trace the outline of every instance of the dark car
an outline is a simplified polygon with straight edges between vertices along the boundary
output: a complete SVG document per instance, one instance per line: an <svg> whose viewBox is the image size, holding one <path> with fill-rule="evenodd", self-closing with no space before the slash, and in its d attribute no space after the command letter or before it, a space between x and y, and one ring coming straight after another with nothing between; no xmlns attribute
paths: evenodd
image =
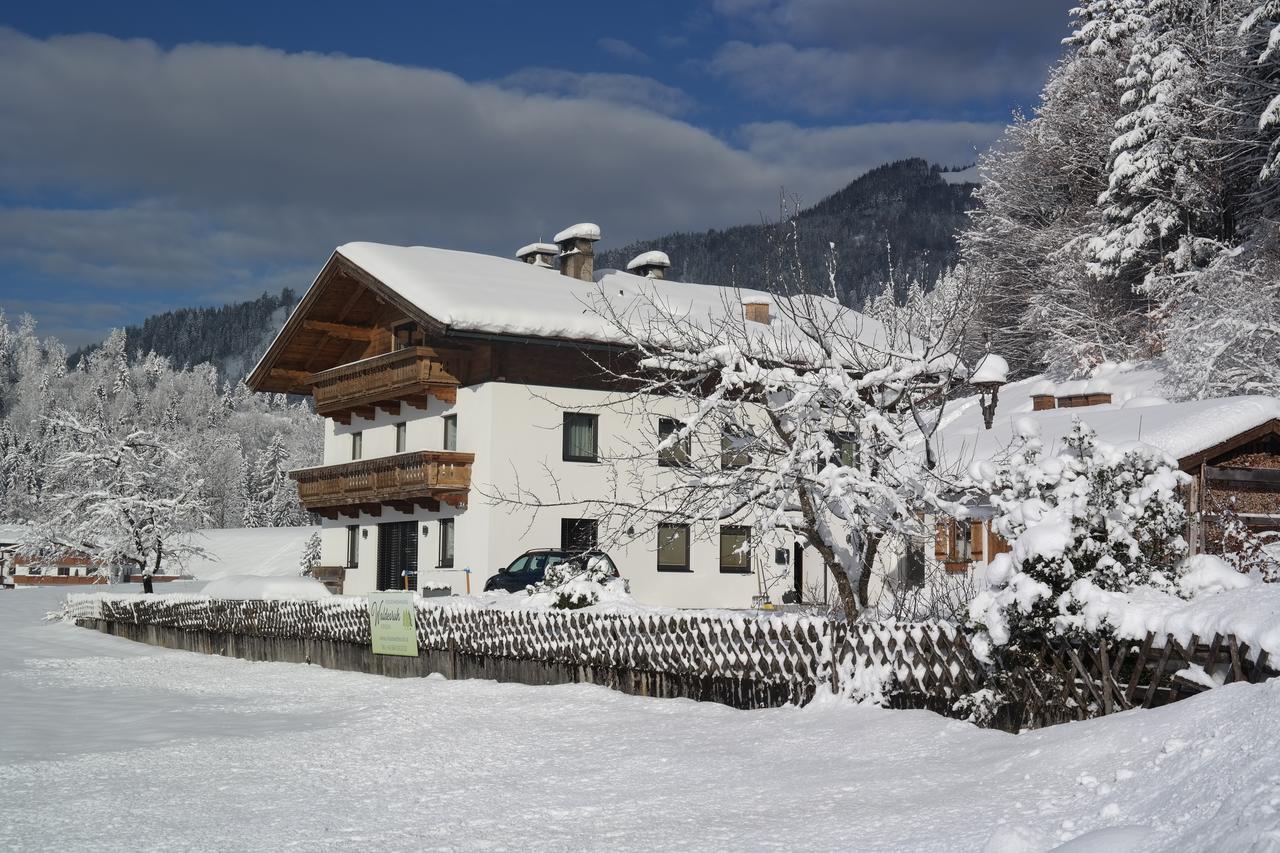
<svg viewBox="0 0 1280 853"><path fill-rule="evenodd" d="M533 549L523 554L506 567L498 570L498 574L492 576L485 582L485 591L505 590L509 592L522 592L528 586L542 581L548 568L568 560L604 559L609 574L615 577L619 576L616 566L608 555L601 551L595 550L580 554L559 549Z"/></svg>

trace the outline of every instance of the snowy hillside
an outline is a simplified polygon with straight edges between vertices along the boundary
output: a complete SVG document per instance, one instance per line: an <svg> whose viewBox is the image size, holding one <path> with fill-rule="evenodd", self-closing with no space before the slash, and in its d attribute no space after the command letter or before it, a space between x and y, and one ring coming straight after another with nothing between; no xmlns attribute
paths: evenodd
<svg viewBox="0 0 1280 853"><path fill-rule="evenodd" d="M191 558L186 568L187 573L200 580L213 580L229 576L248 575L298 575L301 571L301 560L306 541L312 534L318 532L319 527L285 527L281 528L233 528L204 530L196 534L195 543L209 552L208 558Z"/></svg>

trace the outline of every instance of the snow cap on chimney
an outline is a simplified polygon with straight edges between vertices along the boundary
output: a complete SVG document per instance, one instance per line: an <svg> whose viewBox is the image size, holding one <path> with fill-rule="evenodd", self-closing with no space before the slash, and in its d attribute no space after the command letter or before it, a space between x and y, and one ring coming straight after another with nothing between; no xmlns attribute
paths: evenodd
<svg viewBox="0 0 1280 853"><path fill-rule="evenodd" d="M627 271L639 275L659 279L665 278L665 270L671 266L670 258L663 252L654 250L642 253L631 260L626 267Z"/></svg>
<svg viewBox="0 0 1280 853"><path fill-rule="evenodd" d="M562 274L587 282L593 281L593 250L592 243L600 239L601 233L598 225L591 223L578 223L555 234L554 241L560 249L560 269Z"/></svg>
<svg viewBox="0 0 1280 853"><path fill-rule="evenodd" d="M559 254L559 248L554 244L539 242L526 245L516 252L516 258L528 264L541 267L553 267L551 260Z"/></svg>

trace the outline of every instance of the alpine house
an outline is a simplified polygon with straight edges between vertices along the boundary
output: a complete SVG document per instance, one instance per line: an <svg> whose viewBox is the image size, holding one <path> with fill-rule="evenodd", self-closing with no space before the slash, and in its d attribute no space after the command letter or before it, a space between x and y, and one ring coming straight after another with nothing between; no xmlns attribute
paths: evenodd
<svg viewBox="0 0 1280 853"><path fill-rule="evenodd" d="M623 271L593 269L593 243L601 237L597 225L579 224L556 235L554 244L534 243L520 249L515 259L427 247L353 243L337 247L247 381L255 391L311 395L325 422L324 465L293 472L303 505L323 519L321 564L340 578L344 592L448 587L455 593L478 592L488 576L531 548L587 549L605 541L597 519L568 503L529 512L491 497L535 483L554 484L555 492L600 500L626 489L602 462L660 432L673 402L656 396L624 411L609 402L619 395L608 366L627 364L628 350L604 312L589 307L602 300L618 312L641 303L670 305L689 318L736 310L763 334L786 335L785 319L769 313L770 294L665 280L669 259L661 252L644 252ZM667 606L747 607L762 590L777 600L785 590L822 585L822 561L795 542L742 555L738 529L726 524L717 535L673 537L660 550L657 535L608 552L640 601ZM783 579L770 591L761 582L762 571Z"/></svg>

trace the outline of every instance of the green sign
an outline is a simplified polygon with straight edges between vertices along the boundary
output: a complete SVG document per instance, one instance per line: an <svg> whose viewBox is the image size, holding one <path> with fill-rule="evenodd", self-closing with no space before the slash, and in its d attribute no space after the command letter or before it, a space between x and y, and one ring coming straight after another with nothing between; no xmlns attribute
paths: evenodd
<svg viewBox="0 0 1280 853"><path fill-rule="evenodd" d="M414 596L412 592L378 592L368 594L368 603L373 653L385 655L418 656L418 650L414 608L413 604Z"/></svg>

